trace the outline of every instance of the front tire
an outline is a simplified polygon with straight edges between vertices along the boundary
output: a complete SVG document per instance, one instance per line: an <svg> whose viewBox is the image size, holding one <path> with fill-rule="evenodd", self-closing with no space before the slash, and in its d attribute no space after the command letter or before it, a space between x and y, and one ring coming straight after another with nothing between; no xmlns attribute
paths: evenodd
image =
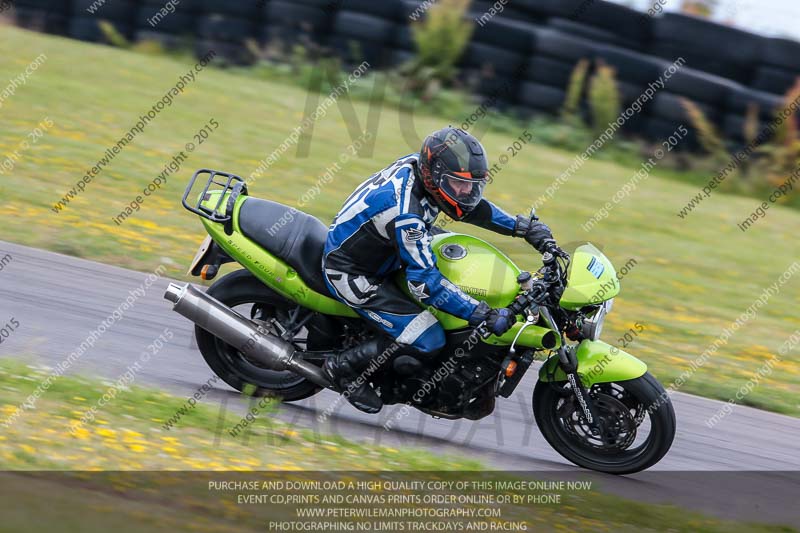
<svg viewBox="0 0 800 533"><path fill-rule="evenodd" d="M196 325L195 334L198 347L203 357L213 372L234 389L255 396L274 396L286 401L296 401L312 396L322 388L290 371L277 371L268 369L249 359L235 348ZM286 314L295 305L270 289L246 270L242 269L230 273L215 282L206 293L232 308L240 307L237 311L247 317L262 321Z"/></svg>
<svg viewBox="0 0 800 533"><path fill-rule="evenodd" d="M566 382L557 383L537 382L533 396L533 410L538 427L549 444L566 459L581 467L602 472L621 475L634 473L647 469L661 460L671 447L676 429L676 420L673 407L661 384L648 372L639 378L612 383L594 385L590 391L596 400L595 407L619 430L620 440L606 447L603 438L591 435L587 427L579 421L573 395ZM649 434L634 446L637 434L645 425L649 426Z"/></svg>

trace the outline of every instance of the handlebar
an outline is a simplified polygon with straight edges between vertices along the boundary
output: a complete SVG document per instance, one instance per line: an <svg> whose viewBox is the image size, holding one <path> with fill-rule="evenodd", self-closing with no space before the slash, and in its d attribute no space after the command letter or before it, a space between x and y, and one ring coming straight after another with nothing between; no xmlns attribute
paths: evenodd
<svg viewBox="0 0 800 533"><path fill-rule="evenodd" d="M507 307L515 316L524 314L526 310L532 307L537 307L543 304L549 295L549 284L542 279L532 281L532 288L526 293L521 294ZM492 335L487 326L485 321L475 327L482 339L486 339Z"/></svg>
<svg viewBox="0 0 800 533"><path fill-rule="evenodd" d="M542 259L544 265L541 271L544 276L530 281L530 288L524 293L519 295L508 307L515 315L521 314L529 307L533 305L540 306L545 304L550 294L553 287L560 288L562 284L562 269L557 258L560 257L569 261L569 255L556 245L555 240L548 240L545 244Z"/></svg>
<svg viewBox="0 0 800 533"><path fill-rule="evenodd" d="M562 282L561 267L556 259L559 257L569 261L570 256L557 245L555 240L551 239L544 242L542 259L544 266L542 270L545 276L531 281L530 289L519 295L507 308L515 315L522 315L527 309L544 305L550 295L550 289L555 286L560 286ZM474 328L482 338L486 339L492 335L484 321Z"/></svg>
<svg viewBox="0 0 800 533"><path fill-rule="evenodd" d="M547 239L543 245L543 255L549 253L554 256L569 259L569 255L559 247L554 239ZM543 262L547 263L544 258L543 256Z"/></svg>
<svg viewBox="0 0 800 533"><path fill-rule="evenodd" d="M534 305L537 306L542 305L545 301L548 295L548 285L541 280L538 280L533 283L533 288L528 292L520 295L507 307L515 315L523 314L525 310Z"/></svg>

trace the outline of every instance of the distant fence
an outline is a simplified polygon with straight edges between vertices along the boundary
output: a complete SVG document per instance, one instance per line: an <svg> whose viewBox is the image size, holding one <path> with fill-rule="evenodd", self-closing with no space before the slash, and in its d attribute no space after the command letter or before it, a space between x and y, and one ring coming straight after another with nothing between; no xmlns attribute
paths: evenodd
<svg viewBox="0 0 800 533"><path fill-rule="evenodd" d="M465 86L473 92L491 98L493 105L505 106L524 114L557 112L563 106L570 74L580 59L614 66L624 106L636 101L678 56L687 62L623 129L647 138L660 139L670 135L681 123L692 128L680 98L692 99L733 145L745 143L745 117L750 106L758 106L758 130L767 124L800 73L800 43L786 39L768 38L689 16L669 13L655 18L614 3L598 0L473 0L470 15L476 22L474 34L460 65ZM378 68L399 64L413 55L412 20L422 20L437 0L55 0L2 0L0 15L9 15L22 27L93 41L105 40L97 22L107 19L127 39L157 41L168 49L191 43L199 52L213 48L222 59L241 65L253 60L247 41L285 53L299 43L342 58L346 64L356 65L365 60Z"/></svg>

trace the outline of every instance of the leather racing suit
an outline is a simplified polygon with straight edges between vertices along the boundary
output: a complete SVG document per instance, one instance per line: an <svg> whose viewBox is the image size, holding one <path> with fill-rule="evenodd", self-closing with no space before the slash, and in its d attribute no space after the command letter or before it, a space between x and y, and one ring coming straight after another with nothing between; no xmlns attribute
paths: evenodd
<svg viewBox="0 0 800 533"><path fill-rule="evenodd" d="M445 345L444 330L433 314L411 300L391 279L398 270L405 268L409 291L419 302L466 320L473 314L479 302L448 281L437 268L436 258L431 249L432 226L439 213L438 206L427 196L417 169L418 153L400 159L363 182L350 196L331 224L323 253L323 270L326 283L333 296L354 309L359 314L392 337L399 344L409 346L422 355L434 353ZM484 198L463 221L506 235L513 235L516 219Z"/></svg>

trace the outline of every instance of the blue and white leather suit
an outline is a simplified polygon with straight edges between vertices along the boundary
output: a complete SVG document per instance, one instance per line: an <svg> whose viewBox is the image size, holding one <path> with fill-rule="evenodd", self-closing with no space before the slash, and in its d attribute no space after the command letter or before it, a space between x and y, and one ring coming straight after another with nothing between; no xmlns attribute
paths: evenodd
<svg viewBox="0 0 800 533"><path fill-rule="evenodd" d="M423 309L396 286L392 278L397 271L405 267L409 291L420 302L466 320L473 314L478 302L445 278L437 268L436 258L431 249L431 229L440 209L427 196L417 169L418 153L402 158L362 183L347 200L330 226L323 257L323 270L328 287L334 297L345 303L391 336L400 344L409 346L423 354L435 352L445 345L444 330L432 313ZM507 235L512 235L516 219L483 198L464 221Z"/></svg>

